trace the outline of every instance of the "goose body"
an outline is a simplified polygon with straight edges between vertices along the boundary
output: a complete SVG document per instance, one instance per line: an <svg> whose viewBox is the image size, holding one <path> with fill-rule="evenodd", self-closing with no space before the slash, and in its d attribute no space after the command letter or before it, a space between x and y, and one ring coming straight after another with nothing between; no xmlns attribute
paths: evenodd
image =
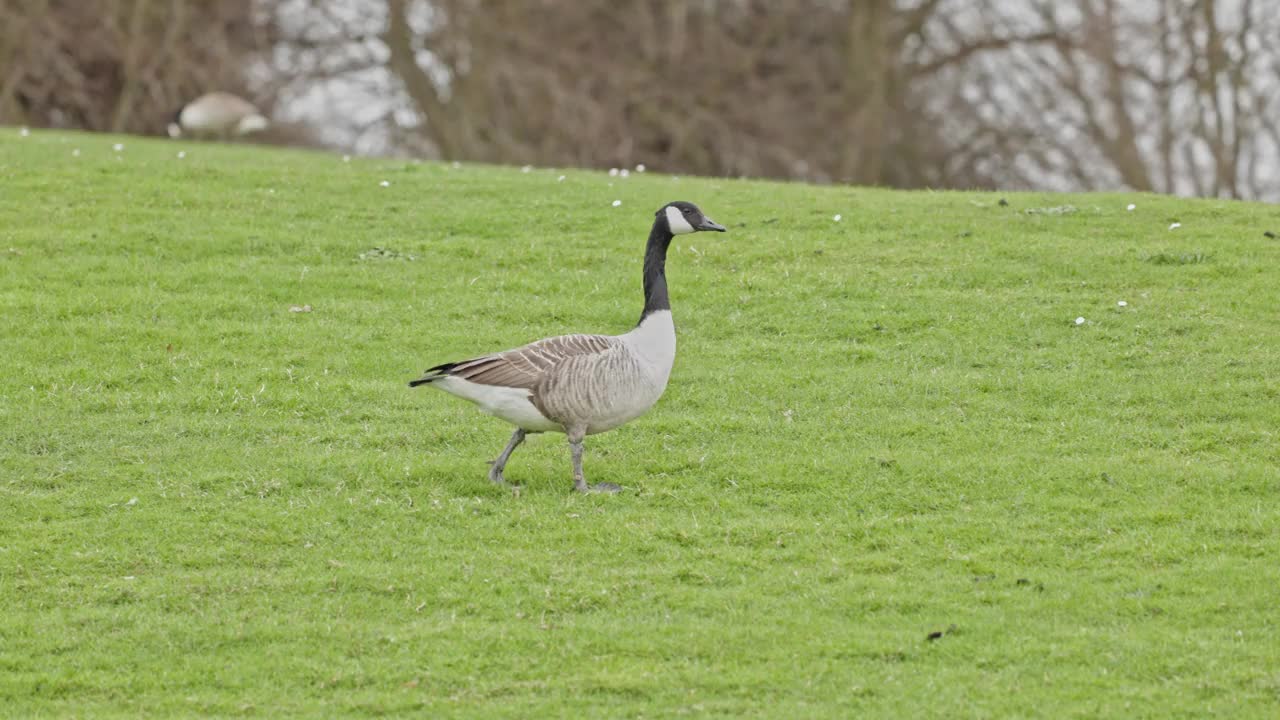
<svg viewBox="0 0 1280 720"><path fill-rule="evenodd" d="M210 92L188 103L176 112L168 127L170 137L178 137L184 134L222 137L241 136L266 129L270 124L266 117L251 103L238 96L224 92Z"/></svg>
<svg viewBox="0 0 1280 720"><path fill-rule="evenodd" d="M670 310L650 313L633 331L620 335L568 335L545 339L519 348L452 365L432 386L476 403L484 411L529 432L567 432L567 428L581 423L589 435L611 430L643 414L655 404L665 390L675 356L675 329Z"/></svg>
<svg viewBox="0 0 1280 720"><path fill-rule="evenodd" d="M427 384L477 404L481 410L517 426L511 440L492 467L489 478L501 484L506 460L528 433L559 432L567 434L574 459L575 490L616 492L618 487L610 484L586 485L581 468L582 437L614 429L646 413L664 393L675 360L676 338L665 278L665 256L673 235L704 230L725 231L690 203L676 202L659 209L646 248L644 268L645 307L638 325L630 331L619 335L565 335L540 340L514 349L432 367L410 386Z"/></svg>

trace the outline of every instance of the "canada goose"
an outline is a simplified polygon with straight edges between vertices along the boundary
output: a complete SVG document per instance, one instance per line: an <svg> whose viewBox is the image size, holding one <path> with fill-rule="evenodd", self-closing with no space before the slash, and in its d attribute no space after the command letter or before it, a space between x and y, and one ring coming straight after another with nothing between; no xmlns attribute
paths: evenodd
<svg viewBox="0 0 1280 720"><path fill-rule="evenodd" d="M727 229L708 218L692 203L677 201L659 208L648 239L643 266L644 307L636 328L622 335L567 335L544 339L518 348L430 368L409 386L427 384L478 404L481 410L517 426L509 442L492 464L488 478L505 485L503 473L507 460L528 434L550 431L566 433L571 450L575 491L617 493L621 488L613 483L586 484L582 468L583 437L615 428L645 413L658 401L666 386L675 356L675 335L664 268L667 252L674 235L702 231L723 232Z"/></svg>
<svg viewBox="0 0 1280 720"><path fill-rule="evenodd" d="M217 136L226 139L233 135L240 136L266 129L270 123L253 104L235 95L224 92L212 92L201 96L185 105L176 112L168 126L168 134L175 139L185 133L200 136Z"/></svg>

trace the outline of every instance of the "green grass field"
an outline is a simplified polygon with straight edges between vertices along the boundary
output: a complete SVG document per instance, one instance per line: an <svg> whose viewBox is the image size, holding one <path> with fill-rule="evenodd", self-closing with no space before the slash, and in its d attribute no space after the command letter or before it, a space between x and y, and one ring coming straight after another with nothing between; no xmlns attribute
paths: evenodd
<svg viewBox="0 0 1280 720"><path fill-rule="evenodd" d="M590 717L1277 717L1280 700L1280 243L1280 209L1266 205L1129 195L926 193L704 179L355 160L322 154L0 129L0 715L11 717L319 716ZM694 201L731 232L678 237L667 265L681 346L667 395L647 417L586 442L587 478L626 486L618 497L574 495L564 436L534 436L507 467L518 497L484 477L510 428L445 393L405 387L425 367L564 332L625 332L640 315L640 257L654 209L673 198Z"/></svg>

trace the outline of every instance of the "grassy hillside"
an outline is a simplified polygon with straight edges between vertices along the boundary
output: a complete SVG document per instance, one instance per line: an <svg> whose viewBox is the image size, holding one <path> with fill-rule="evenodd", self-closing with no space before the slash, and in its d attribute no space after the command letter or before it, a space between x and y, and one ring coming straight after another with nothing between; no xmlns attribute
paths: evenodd
<svg viewBox="0 0 1280 720"><path fill-rule="evenodd" d="M413 714L434 716L1083 717L1274 716L1280 712L1280 321L1280 210L1264 205L1126 195L919 193L671 177L350 160L328 155L0 129L0 714L14 716L248 716ZM587 478L626 486L618 497L574 495L563 436L532 437L507 466L518 498L484 478L510 429L451 396L405 386L423 367L567 331L625 332L640 314L640 255L654 209L670 199L694 200L731 232L678 238L667 265L681 346L667 395L647 417L586 442Z"/></svg>

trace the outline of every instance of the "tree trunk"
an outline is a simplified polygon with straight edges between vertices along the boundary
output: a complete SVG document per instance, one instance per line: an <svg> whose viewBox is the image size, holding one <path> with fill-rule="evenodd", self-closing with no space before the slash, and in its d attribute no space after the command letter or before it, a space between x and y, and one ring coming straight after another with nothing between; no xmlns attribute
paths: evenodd
<svg viewBox="0 0 1280 720"><path fill-rule="evenodd" d="M849 7L844 98L846 113L845 136L842 140L843 156L840 168L841 180L864 185L877 185L884 181L885 152L887 139L887 120L890 110L890 87L895 60L890 42L893 11L892 0L852 0Z"/></svg>

